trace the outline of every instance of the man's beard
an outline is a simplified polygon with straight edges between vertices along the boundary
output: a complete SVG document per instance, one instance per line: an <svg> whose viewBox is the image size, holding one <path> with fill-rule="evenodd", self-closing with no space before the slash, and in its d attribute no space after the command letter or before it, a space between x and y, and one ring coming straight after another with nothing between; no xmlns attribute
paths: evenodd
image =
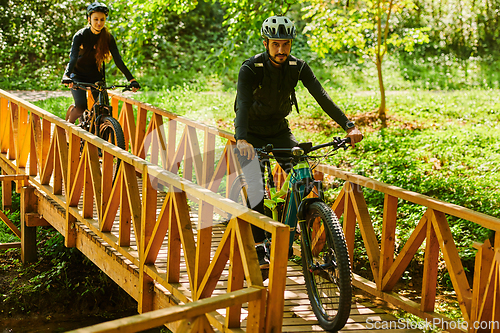
<svg viewBox="0 0 500 333"><path fill-rule="evenodd" d="M281 65L285 63L288 56L287 54L276 54L275 56L271 56L268 46L266 49L270 59L276 64ZM276 57L280 55L283 55L284 57L285 58L281 61Z"/></svg>

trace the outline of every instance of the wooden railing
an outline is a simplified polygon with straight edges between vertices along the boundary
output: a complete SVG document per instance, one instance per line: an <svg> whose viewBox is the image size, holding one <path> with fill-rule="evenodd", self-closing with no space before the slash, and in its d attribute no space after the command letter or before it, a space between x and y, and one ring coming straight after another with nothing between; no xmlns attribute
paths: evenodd
<svg viewBox="0 0 500 333"><path fill-rule="evenodd" d="M263 288L256 264L249 224L258 225L273 233L273 248L267 304L261 298L249 308L254 314L248 325L262 325L266 331L280 331L287 254L282 251L286 247L288 228L230 202L213 192L227 193L233 178L236 165L231 147L233 138L231 134L121 96L112 94L113 109L125 132L128 150L140 158L119 151L114 147L47 113L4 92L0 92L0 144L3 163L0 167L10 174L28 173L38 189L67 209L67 225L60 228L69 247L76 242L72 226L75 222L84 224L139 268L141 282L136 296L140 312L153 310L152 301L144 291L153 283L160 283L182 302L202 300L210 296L224 266L229 261L231 270L227 296L242 288L241 271L245 275L248 288ZM354 231L358 224L369 257L373 282L354 274L354 285L450 331L460 331L450 326L451 320L435 312L439 251L443 255L463 316L471 332L482 331L484 323L492 322L491 333L500 320L500 301L498 297L500 278L500 239L478 245L473 287L469 285L448 224L447 215L456 216L495 231L500 230L500 220L471 210L343 171L330 166L319 165L315 174L320 180L326 173L347 181L332 207L341 218L351 257L353 257ZM425 239L424 273L421 303L416 303L392 291L409 263ZM400 253L395 253L398 200L404 200L428 208ZM363 194L363 188L384 193L383 228L380 245ZM233 216L215 255L210 258L211 225L214 213L225 213ZM118 179L113 186L108 180L107 170L98 163L98 147L103 151L103 166L114 155L123 160ZM166 273L159 273L153 264L168 229L175 237L169 237L168 252L169 258ZM223 324L209 316L210 323L219 329L239 326L239 305L231 305ZM191 289L187 294L177 288L181 248L183 251ZM197 207L199 216L196 240L190 226L189 206ZM156 198L160 192L167 192L160 214L152 214ZM112 220L120 210L119 234L110 232ZM174 318L186 309L157 315ZM195 321L204 328L208 323L205 314ZM86 140L85 150L80 154L79 139ZM97 206L98 224L93 218L92 206ZM138 246L129 246L134 236ZM142 183L138 183L136 174L141 174ZM248 289L248 295L254 295L255 289ZM83 198L82 210L76 205ZM215 306L203 304L212 311ZM64 136L69 135L69 148ZM219 148L216 138L224 144ZM141 317L136 320L142 323L145 319ZM265 326L263 320L266 307Z"/></svg>
<svg viewBox="0 0 500 333"><path fill-rule="evenodd" d="M160 308L151 288L163 288L179 301L185 304L212 297L223 270L228 269L228 282L221 301L227 307L224 315L210 313L215 309L205 306L207 312L197 313L196 322L206 328L213 326L223 332L240 328L243 303L248 302L246 318L247 331L280 332L283 313L289 228L266 217L247 209L216 193L220 187L227 189L235 175L236 167L230 135L148 105L113 95L112 103L116 112L122 100L123 104L119 118L126 134L127 149L136 155L125 152L77 127L70 124L31 104L0 90L0 166L4 172L29 175L29 181L33 188L64 210L65 220L61 223L47 219L64 236L66 247L81 246L82 241L77 231L83 227L103 241L114 251L137 267L138 285L134 290L124 278L121 282L127 286L126 290L137 300L140 314ZM272 234L273 240L271 252L274 259L270 266L268 287L264 288L252 237L251 224L259 226ZM211 255L212 228L217 213L231 216L215 254ZM154 264L165 241L168 261L165 269ZM122 160L116 180L112 181L110 164L114 157ZM220 155L216 156L215 135L227 138ZM180 280L181 270L187 271L188 288ZM158 213L157 204L159 195L165 196ZM198 130L203 132L204 142L198 142ZM187 323L180 323L174 327L182 327ZM195 223L197 230L191 228ZM81 152L81 140L84 144Z"/></svg>
<svg viewBox="0 0 500 333"><path fill-rule="evenodd" d="M500 219L496 218L410 191L337 169L331 166L321 165L315 171L317 179L323 179L324 175L330 175L345 180L344 186L332 206L338 217L343 216L343 228L352 262L354 251L355 229L358 224L370 263L373 282L354 274L353 284L360 288L434 324L448 331L462 331L467 327L469 332L500 332L500 302L498 290L500 281L500 238L496 237L494 245L488 240L478 246L479 250L476 257L473 288L469 284L447 219L448 215L473 222L483 227L500 232ZM440 250L444 259L465 322L454 321L435 312L438 267ZM419 304L393 292L393 289L425 239L425 252L421 299ZM421 217L417 226L399 253L395 253L395 247L398 210L398 202L401 199L427 208ZM372 224L370 215L363 193L363 188L384 193L383 225L380 245Z"/></svg>
<svg viewBox="0 0 500 333"><path fill-rule="evenodd" d="M354 273L354 285L403 309L449 331L463 331L464 324L455 322L435 312L439 256L441 250L465 321L471 332L477 332L475 328L490 322L493 331L495 323L500 325L500 301L497 296L500 283L500 239L496 239L496 244L491 244L487 241L480 245L476 260L475 276L472 290L466 277L447 219L447 214L464 219L495 231L500 230L500 220L471 210L337 169L331 166L321 165L315 171L317 179L322 179L325 173L347 181L332 207L339 217L343 217L343 226L351 258L354 254L354 239L356 224L359 227L370 263L371 269L374 278L372 282ZM153 111L156 118L147 125L146 133L158 133L156 149L160 154L152 156L151 160L156 161L172 172L178 171L177 166L182 159L178 149L175 155L172 147L164 144L165 141L172 141L176 120L185 124L179 149L184 143L187 157L191 157L193 162L187 162L188 172L182 173L189 179L193 179L190 164L194 164L195 180L204 179L197 170L204 170L196 160L198 146L196 130L204 131L205 144L214 147L212 136L216 135L229 141L233 140L232 134L196 123L147 105L142 104L119 96L113 96L114 110L118 110L118 103L123 103L121 107L120 120L125 128L134 129L132 105L136 105L139 111L145 109ZM420 304L392 291L418 249L425 241L424 277L422 283L422 295ZM400 253L395 253L395 249L398 203L400 199L428 208ZM383 226L379 244L364 197L363 188L384 193ZM148 145L155 145L153 140L144 140L143 132L130 130L129 141L135 143L135 150L140 156ZM161 128L163 118L169 118L169 140L165 140L165 133L154 129ZM277 176L278 187L284 177L282 173ZM146 117L138 112L137 123ZM215 190L213 184L205 187ZM139 142L146 142L142 146Z"/></svg>

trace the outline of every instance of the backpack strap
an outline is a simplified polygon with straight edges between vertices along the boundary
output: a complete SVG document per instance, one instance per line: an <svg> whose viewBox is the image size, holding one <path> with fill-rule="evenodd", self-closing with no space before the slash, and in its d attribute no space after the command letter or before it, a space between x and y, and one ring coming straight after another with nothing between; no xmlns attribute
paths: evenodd
<svg viewBox="0 0 500 333"><path fill-rule="evenodd" d="M305 64L305 62L292 56L290 61L289 59L289 66L290 70L296 75L292 75L295 85L296 86L300 77L301 72ZM297 97L296 99L295 87L292 92L291 97L292 104L294 104L296 109L297 113L300 114L298 104Z"/></svg>
<svg viewBox="0 0 500 333"><path fill-rule="evenodd" d="M264 74L264 54L260 53L251 58L246 60L243 64L243 66L244 66L251 70L254 75L255 75L254 84L255 87L261 85L263 80Z"/></svg>

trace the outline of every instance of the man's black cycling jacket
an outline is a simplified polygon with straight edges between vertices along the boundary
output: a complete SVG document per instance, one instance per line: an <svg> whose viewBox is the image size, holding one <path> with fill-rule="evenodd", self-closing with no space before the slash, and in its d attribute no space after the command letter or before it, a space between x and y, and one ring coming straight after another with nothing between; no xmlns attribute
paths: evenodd
<svg viewBox="0 0 500 333"><path fill-rule="evenodd" d="M325 112L345 130L348 119L339 107L335 104L317 79L307 63L290 55L284 64L279 68L272 66L267 52L257 55L246 60L241 67L239 72L235 105L236 116L235 121L235 140L246 139L249 133L259 137L274 137L288 130L288 122L285 117L291 112L293 103L291 97L299 79Z"/></svg>

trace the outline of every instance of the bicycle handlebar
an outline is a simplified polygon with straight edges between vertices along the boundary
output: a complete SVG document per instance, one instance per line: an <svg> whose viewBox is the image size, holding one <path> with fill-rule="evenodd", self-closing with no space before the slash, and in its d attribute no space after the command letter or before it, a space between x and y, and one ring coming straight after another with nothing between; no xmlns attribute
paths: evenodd
<svg viewBox="0 0 500 333"><path fill-rule="evenodd" d="M349 147L349 143L351 142L351 138L347 137L342 139L338 137L334 137L332 142L325 143L314 146L310 142L300 143L298 147L286 148L274 148L272 144L269 144L261 148L255 148L257 154L262 155L269 155L269 153L286 153L291 154L295 156L299 156L306 155L311 152L322 148L334 146L333 152L341 148L345 150Z"/></svg>
<svg viewBox="0 0 500 333"><path fill-rule="evenodd" d="M122 91L127 91L132 89L131 84L125 85L116 85L104 86L105 82L101 81L94 83L83 82L75 81L72 80L73 85L81 89L86 90L89 88L93 88L99 90L106 90L120 88L126 88Z"/></svg>

